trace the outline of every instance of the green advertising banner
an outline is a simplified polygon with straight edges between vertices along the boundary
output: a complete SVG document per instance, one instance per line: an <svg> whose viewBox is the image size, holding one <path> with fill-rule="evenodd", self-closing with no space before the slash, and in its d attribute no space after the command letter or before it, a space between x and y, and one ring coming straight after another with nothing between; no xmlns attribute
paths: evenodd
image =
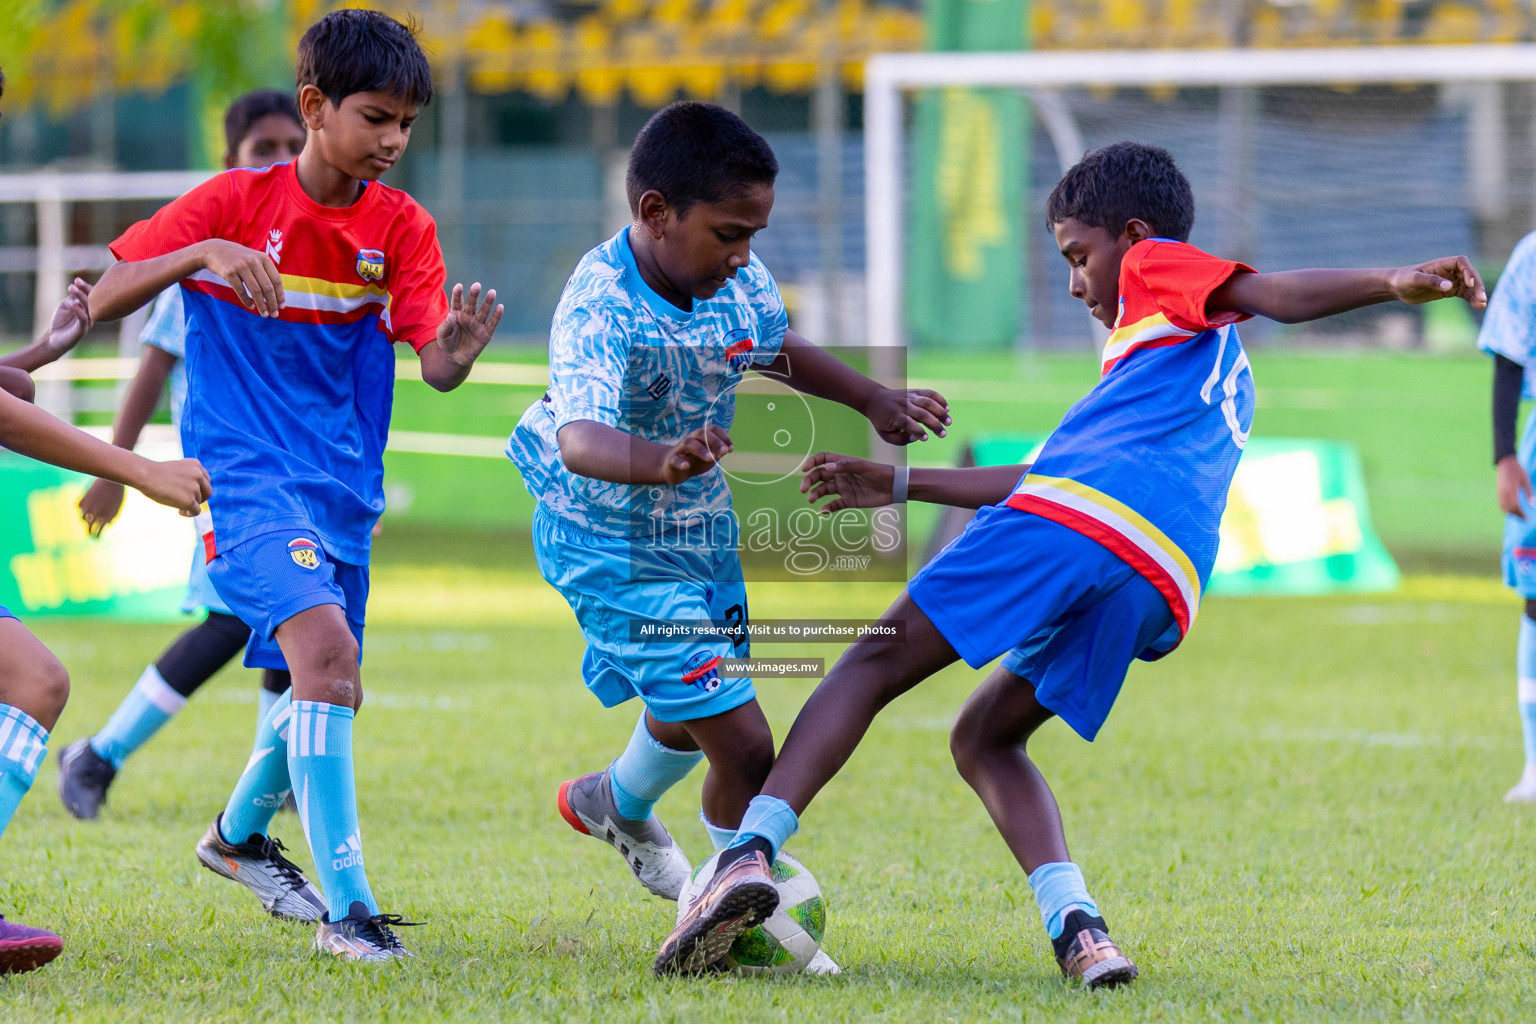
<svg viewBox="0 0 1536 1024"><path fill-rule="evenodd" d="M1024 97L1014 92L955 88L923 94L915 104L915 158L904 291L907 331L917 344L952 347L1008 348L1022 332L1024 248L1021 236L1023 209L1028 193L1027 157L1029 113ZM1025 0L932 0L927 14L930 50L1020 50L1027 47Z"/></svg>
<svg viewBox="0 0 1536 1024"><path fill-rule="evenodd" d="M178 619L195 543L190 521L129 489L121 514L100 540L88 537L75 506L92 479L0 450L0 603L19 615L104 615L122 619L162 621Z"/></svg>
<svg viewBox="0 0 1536 1024"><path fill-rule="evenodd" d="M1401 578L1397 567L1371 526L1365 484L1354 446L1329 440L1250 438L1235 476L1220 528L1220 546L1207 593L1235 595L1312 595L1339 592L1387 591L1397 587ZM973 450L978 466L1029 462L1045 438L995 434L977 440Z"/></svg>

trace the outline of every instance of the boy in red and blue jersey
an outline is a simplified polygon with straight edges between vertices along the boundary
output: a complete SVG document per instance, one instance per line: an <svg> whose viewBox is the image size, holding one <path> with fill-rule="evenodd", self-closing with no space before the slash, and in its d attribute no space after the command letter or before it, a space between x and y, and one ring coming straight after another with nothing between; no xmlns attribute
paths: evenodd
<svg viewBox="0 0 1536 1024"><path fill-rule="evenodd" d="M203 865L252 889L274 916L320 922L317 946L346 959L378 960L406 954L389 928L400 919L379 912L364 870L351 749L352 718L362 698L359 675L372 529L384 507L382 458L392 406L396 341L418 352L424 381L445 392L462 383L502 316L494 294L455 286L451 301L444 296L445 270L432 219L412 198L377 181L401 156L419 107L431 97L431 70L410 29L378 12L342 9L311 26L299 44L297 101L309 134L298 160L259 170L236 169L217 176L130 229L111 246L119 258L90 296L97 318L118 318L180 281L185 310L188 394L182 420L183 447L204 460L219 492L201 524L211 582L230 609L252 628L245 665L291 672L293 690L271 707L236 791L197 847ZM316 865L322 897L267 833L271 817L291 788Z"/></svg>
<svg viewBox="0 0 1536 1024"><path fill-rule="evenodd" d="M977 669L1001 655L1002 661L964 705L950 735L954 758L1028 876L1061 971L1092 988L1134 979L1137 968L1114 942L1067 849L1056 800L1024 748L1034 730L1055 715L1091 741L1111 710L1132 660L1162 658L1181 642L1194 620L1216 557L1219 523L1254 414L1253 376L1234 324L1254 315L1297 323L1392 299L1414 304L1454 295L1480 309L1487 302L1480 279L1463 256L1395 269L1294 271L1264 274L1189 246L1194 197L1168 152L1136 143L1117 143L1089 153L1059 181L1047 203L1047 222L1070 269L1070 292L1111 330L1098 386L1069 410L1031 465L904 471L823 452L810 458L802 487L812 502L832 494L823 512L915 499L980 509L965 531L916 576L881 621L893 626L851 646L802 709L764 786L698 900L661 948L657 971L701 971L725 953L719 938L740 906L776 903L768 867L811 800L846 761L882 706L958 659Z"/></svg>

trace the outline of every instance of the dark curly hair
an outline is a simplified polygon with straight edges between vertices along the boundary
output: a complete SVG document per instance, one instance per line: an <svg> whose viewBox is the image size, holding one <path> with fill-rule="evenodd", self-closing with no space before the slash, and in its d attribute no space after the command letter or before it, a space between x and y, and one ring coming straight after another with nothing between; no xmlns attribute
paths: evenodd
<svg viewBox="0 0 1536 1024"><path fill-rule="evenodd" d="M639 199L646 191L657 190L683 217L696 202L715 203L737 195L753 184L773 185L780 167L768 142L737 115L717 105L698 101L684 101L672 104L653 115L639 133L630 154L626 177L626 193L632 212L638 212Z"/></svg>
<svg viewBox="0 0 1536 1024"><path fill-rule="evenodd" d="M1194 222L1194 201L1191 186L1168 152L1160 147L1123 140L1092 150L1067 172L1053 189L1046 203L1047 228L1070 218L1119 236L1130 219L1144 220L1158 236L1187 241Z"/></svg>

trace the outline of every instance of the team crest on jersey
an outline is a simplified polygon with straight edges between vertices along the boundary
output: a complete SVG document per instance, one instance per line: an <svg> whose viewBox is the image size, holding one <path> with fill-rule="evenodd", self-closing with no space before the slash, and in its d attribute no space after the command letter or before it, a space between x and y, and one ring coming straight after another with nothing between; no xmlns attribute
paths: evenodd
<svg viewBox="0 0 1536 1024"><path fill-rule="evenodd" d="M698 651L686 663L682 681L686 685L696 686L707 693L714 692L720 686L720 678L718 670L719 658L708 651Z"/></svg>
<svg viewBox="0 0 1536 1024"><path fill-rule="evenodd" d="M288 548L291 559L303 569L314 570L319 567L320 561L317 543L305 538L298 538L289 542Z"/></svg>
<svg viewBox="0 0 1536 1024"><path fill-rule="evenodd" d="M755 341L747 329L736 329L727 333L724 339L724 352L730 371L737 373L745 372L751 364Z"/></svg>
<svg viewBox="0 0 1536 1024"><path fill-rule="evenodd" d="M273 228L269 231L265 249L266 255L276 264L280 264L283 245L282 230Z"/></svg>
<svg viewBox="0 0 1536 1024"><path fill-rule="evenodd" d="M356 272L365 280L374 281L380 280L384 277L385 269L385 255L382 250L363 248L357 252Z"/></svg>

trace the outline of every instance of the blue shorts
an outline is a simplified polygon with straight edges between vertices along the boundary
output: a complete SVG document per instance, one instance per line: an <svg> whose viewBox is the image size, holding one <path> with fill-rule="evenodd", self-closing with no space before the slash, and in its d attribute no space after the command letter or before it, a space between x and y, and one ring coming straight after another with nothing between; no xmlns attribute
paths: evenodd
<svg viewBox="0 0 1536 1024"><path fill-rule="evenodd" d="M747 596L735 547L678 550L647 547L640 540L596 534L565 522L540 502L535 513L533 531L535 556L542 575L571 605L588 646L582 664L584 682L606 708L639 696L656 719L668 722L695 720L722 714L756 698L751 678L723 678L711 668L716 659L749 656ZM635 642L631 624L666 620L708 621L735 635L709 640Z"/></svg>
<svg viewBox="0 0 1536 1024"><path fill-rule="evenodd" d="M1155 657L1177 639L1177 626L1165 599L1146 579L1096 541L1042 517L998 505L981 509L965 530L911 580L908 593L970 667L979 668L1006 652L1002 667L1034 684L1036 699L1089 741L1096 736L1117 697L1131 662L1139 656Z"/></svg>
<svg viewBox="0 0 1536 1024"><path fill-rule="evenodd" d="M288 529L253 537L228 550L221 550L208 565L208 576L229 609L252 629L244 660L246 667L288 670L288 665L273 635L283 622L303 611L326 604L339 605L344 611L350 628L361 650L369 585L369 567L334 561L325 555L314 532Z"/></svg>
<svg viewBox="0 0 1536 1024"><path fill-rule="evenodd" d="M4 606L0 604L0 619L9 618L18 618Z"/></svg>
<svg viewBox="0 0 1536 1024"><path fill-rule="evenodd" d="M1522 597L1528 599L1536 598L1536 509L1531 508L1522 496L1519 501L1526 513L1525 517L1506 515L1503 541L1503 572L1506 585L1514 589Z"/></svg>
<svg viewBox="0 0 1536 1024"><path fill-rule="evenodd" d="M194 550L187 588L181 608L182 612L190 614L201 610L229 615L233 614L213 586L209 578L206 557L203 543L200 538Z"/></svg>

